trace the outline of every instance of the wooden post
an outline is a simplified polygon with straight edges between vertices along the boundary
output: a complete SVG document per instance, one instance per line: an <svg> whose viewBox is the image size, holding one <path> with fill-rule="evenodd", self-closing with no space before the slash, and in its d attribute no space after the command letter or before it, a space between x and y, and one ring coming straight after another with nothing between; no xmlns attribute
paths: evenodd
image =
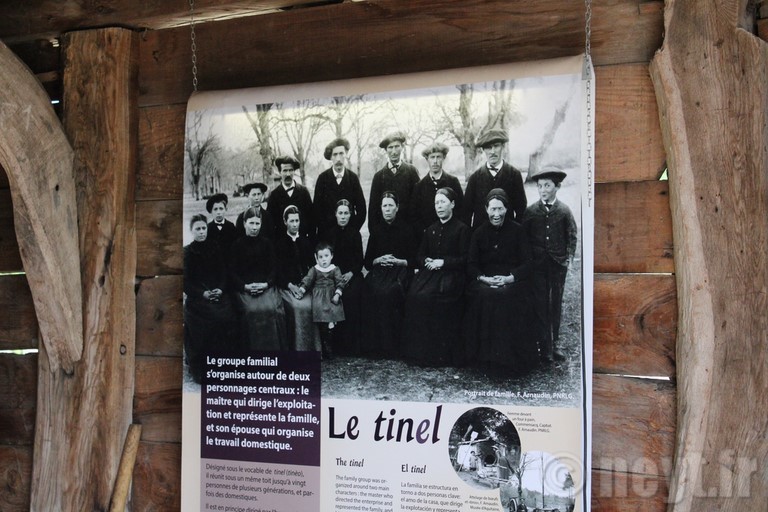
<svg viewBox="0 0 768 512"><path fill-rule="evenodd" d="M71 372L75 361L81 357L83 343L82 304L78 241L77 215L73 174L72 149L42 87L31 71L0 41L0 130L0 162L7 172L14 209L14 223L21 256L34 302L42 341L48 351L51 369Z"/></svg>
<svg viewBox="0 0 768 512"><path fill-rule="evenodd" d="M765 510L768 493L768 421L768 313L768 156L765 149L768 142L768 50L765 43L739 27L747 2L743 0L719 1L667 0L665 14L665 43L651 64L668 161L679 306L679 323L677 347L678 392L678 434L668 510L678 512L709 510L728 511Z"/></svg>
<svg viewBox="0 0 768 512"><path fill-rule="evenodd" d="M64 38L63 114L65 129L74 148L83 289L84 343L83 355L71 374L50 371L47 350L42 350L39 359L38 394L31 507L34 511L73 510L104 510L108 508L121 454L122 443L131 420L134 382L135 310L134 284L136 263L136 248L134 214L134 184L137 118L136 101L138 35L126 29L109 28L71 33Z"/></svg>

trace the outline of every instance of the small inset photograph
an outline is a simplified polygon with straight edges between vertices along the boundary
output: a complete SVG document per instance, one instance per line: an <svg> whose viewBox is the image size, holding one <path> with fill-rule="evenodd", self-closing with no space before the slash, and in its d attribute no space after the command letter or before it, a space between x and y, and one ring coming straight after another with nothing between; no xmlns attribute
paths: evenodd
<svg viewBox="0 0 768 512"><path fill-rule="evenodd" d="M488 407L480 407L469 410L459 417L452 427L449 442L449 456L457 476L471 487L481 489L494 489L515 479L515 471L520 467L521 443L517 430L509 418L498 410Z"/></svg>

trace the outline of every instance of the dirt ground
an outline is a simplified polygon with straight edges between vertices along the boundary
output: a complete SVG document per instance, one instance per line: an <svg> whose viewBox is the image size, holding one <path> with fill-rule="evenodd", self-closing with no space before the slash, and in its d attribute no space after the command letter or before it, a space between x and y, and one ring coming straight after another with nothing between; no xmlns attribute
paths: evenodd
<svg viewBox="0 0 768 512"><path fill-rule="evenodd" d="M581 293L581 261L577 259L569 270L566 282L559 348L568 356L565 362L539 367L523 377L498 370L492 371L475 368L424 368L397 360L371 360L362 358L342 357L322 362L322 394L324 398L415 401L424 402L525 405L530 406L575 406L580 403L582 390L581 374L582 362L580 297ZM485 391L485 396L480 395L478 391Z"/></svg>

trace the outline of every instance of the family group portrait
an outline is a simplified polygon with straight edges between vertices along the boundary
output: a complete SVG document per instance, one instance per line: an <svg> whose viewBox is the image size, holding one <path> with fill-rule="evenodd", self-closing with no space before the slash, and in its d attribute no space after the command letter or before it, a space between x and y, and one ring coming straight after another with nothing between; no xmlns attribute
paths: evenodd
<svg viewBox="0 0 768 512"><path fill-rule="evenodd" d="M322 395L340 398L465 401L473 386L523 389L538 397L546 391L574 404L581 390L582 341L581 206L582 105L580 79L576 74L499 80L410 90L265 102L262 98L219 106L214 101L187 113L184 167L184 346L186 378L199 384L206 351L319 351L322 356Z"/></svg>

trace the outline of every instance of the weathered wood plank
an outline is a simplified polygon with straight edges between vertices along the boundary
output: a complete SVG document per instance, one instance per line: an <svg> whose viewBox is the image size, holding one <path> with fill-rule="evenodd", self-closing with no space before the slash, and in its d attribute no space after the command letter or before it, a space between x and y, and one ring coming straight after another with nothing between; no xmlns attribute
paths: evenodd
<svg viewBox="0 0 768 512"><path fill-rule="evenodd" d="M592 470L592 509L596 512L663 512L667 509L668 480L664 477L638 473L615 471ZM642 470L642 462L636 468Z"/></svg>
<svg viewBox="0 0 768 512"><path fill-rule="evenodd" d="M671 215L669 207L668 186L666 181L648 182L597 184L595 200L595 271L607 273L646 272L674 272L674 265L672 247Z"/></svg>
<svg viewBox="0 0 768 512"><path fill-rule="evenodd" d="M35 314L34 305L27 281L26 276L21 275L0 276L0 327L0 350L22 349L37 348L38 344L38 328Z"/></svg>
<svg viewBox="0 0 768 512"><path fill-rule="evenodd" d="M140 109L139 126L139 147L136 192L137 200L155 199L173 199L181 197L183 193L183 172L186 105L171 105L170 106L152 107Z"/></svg>
<svg viewBox="0 0 768 512"><path fill-rule="evenodd" d="M23 270L14 224L13 215L13 207L10 190L6 188L0 190L0 271L9 272L15 272Z"/></svg>
<svg viewBox="0 0 768 512"><path fill-rule="evenodd" d="M602 375L593 375L593 414L592 469L632 471L634 466L645 465L644 474L663 475L664 463L669 470L675 439L675 388L673 382Z"/></svg>
<svg viewBox="0 0 768 512"><path fill-rule="evenodd" d="M70 33L64 41L65 68L64 124L76 154L76 176L83 290L83 309L86 341L82 360L67 375L62 371L51 372L46 350L41 350L39 359L38 406L31 503L34 510L103 510L108 507L126 430L131 422L134 370L136 249L134 219L134 189L137 122L136 89L138 34L128 30L113 28Z"/></svg>
<svg viewBox="0 0 768 512"><path fill-rule="evenodd" d="M182 276L160 276L155 278L142 280L139 285L137 296L137 338L136 351L137 355L174 356L181 356L183 341L183 323L182 303L183 283Z"/></svg>
<svg viewBox="0 0 768 512"><path fill-rule="evenodd" d="M137 276L152 276L170 274L181 274L183 269L182 234L182 227L183 221L181 200L172 200L168 201L145 201L137 202L136 207L137 241L138 252L141 256L137 263Z"/></svg>
<svg viewBox="0 0 768 512"><path fill-rule="evenodd" d="M669 159L670 202L673 215L680 319L677 353L678 375L678 435L669 493L678 499L669 511L690 512L706 509L727 512L765 509L768 492L768 424L765 412L768 408L768 314L768 157L766 153L768 113L768 57L765 42L741 28L746 18L745 2L733 0L711 4L685 0L675 0L665 3L665 45L650 65L659 105L663 136ZM722 480L725 471L733 476L729 481Z"/></svg>
<svg viewBox="0 0 768 512"><path fill-rule="evenodd" d="M157 442L179 442L181 438L181 409L182 361L181 357L164 357L136 356L136 385L133 406L134 421L142 424L142 440Z"/></svg>
<svg viewBox="0 0 768 512"><path fill-rule="evenodd" d="M0 445L0 510L7 511L25 511L30 509L30 485L32 469L32 446L8 446Z"/></svg>
<svg viewBox="0 0 768 512"><path fill-rule="evenodd" d="M269 14L253 19L239 19L201 25L196 28L200 89L205 90L225 89L385 75L457 67L462 67L570 56L582 52L584 47L584 5L567 0L471 0L460 2L449 0L381 0L372 2L349 2L298 11ZM593 3L592 48L594 61L597 65L648 61L661 44L662 13L660 9L639 9L645 2L634 0L598 0ZM141 106L183 103L192 91L191 78L189 31L187 27L148 33L141 45ZM313 37L286 37L286 34L309 34Z"/></svg>
<svg viewBox="0 0 768 512"><path fill-rule="evenodd" d="M46 94L30 70L0 41L0 103L3 107L0 117L0 124L8 127L0 138L0 161L7 173L13 205L16 238L34 301L42 340L46 346L52 371L61 368L71 372L74 362L80 359L83 348L82 290L79 263L77 211L73 175L73 150Z"/></svg>
<svg viewBox="0 0 768 512"><path fill-rule="evenodd" d="M75 0L68 3L65 9L51 10L51 5L43 0L29 0L15 5L5 4L0 8L0 38L15 41L26 41L32 38L56 35L74 30L110 26L120 26L134 28L162 29L190 23L189 5L182 3L157 0L138 2L130 0L111 0L108 7L85 0ZM305 0L195 0L195 20L199 22L220 20L240 16L250 16L307 3Z"/></svg>
<svg viewBox="0 0 768 512"><path fill-rule="evenodd" d="M180 510L181 486L181 444L141 442L133 475L132 500L132 509L136 511L167 511L171 512Z"/></svg>
<svg viewBox="0 0 768 512"><path fill-rule="evenodd" d="M594 284L594 336L593 369L597 373L675 377L675 343L677 315L675 280L674 275L652 275L632 274L628 275L596 274Z"/></svg>
<svg viewBox="0 0 768 512"><path fill-rule="evenodd" d="M33 445L34 436L36 403L37 371L37 354L19 355L6 353L0 355L0 445Z"/></svg>
<svg viewBox="0 0 768 512"><path fill-rule="evenodd" d="M665 167L665 157L654 91L646 63L613 66L596 66L595 71L596 92L595 97L595 177L598 182L657 180Z"/></svg>

